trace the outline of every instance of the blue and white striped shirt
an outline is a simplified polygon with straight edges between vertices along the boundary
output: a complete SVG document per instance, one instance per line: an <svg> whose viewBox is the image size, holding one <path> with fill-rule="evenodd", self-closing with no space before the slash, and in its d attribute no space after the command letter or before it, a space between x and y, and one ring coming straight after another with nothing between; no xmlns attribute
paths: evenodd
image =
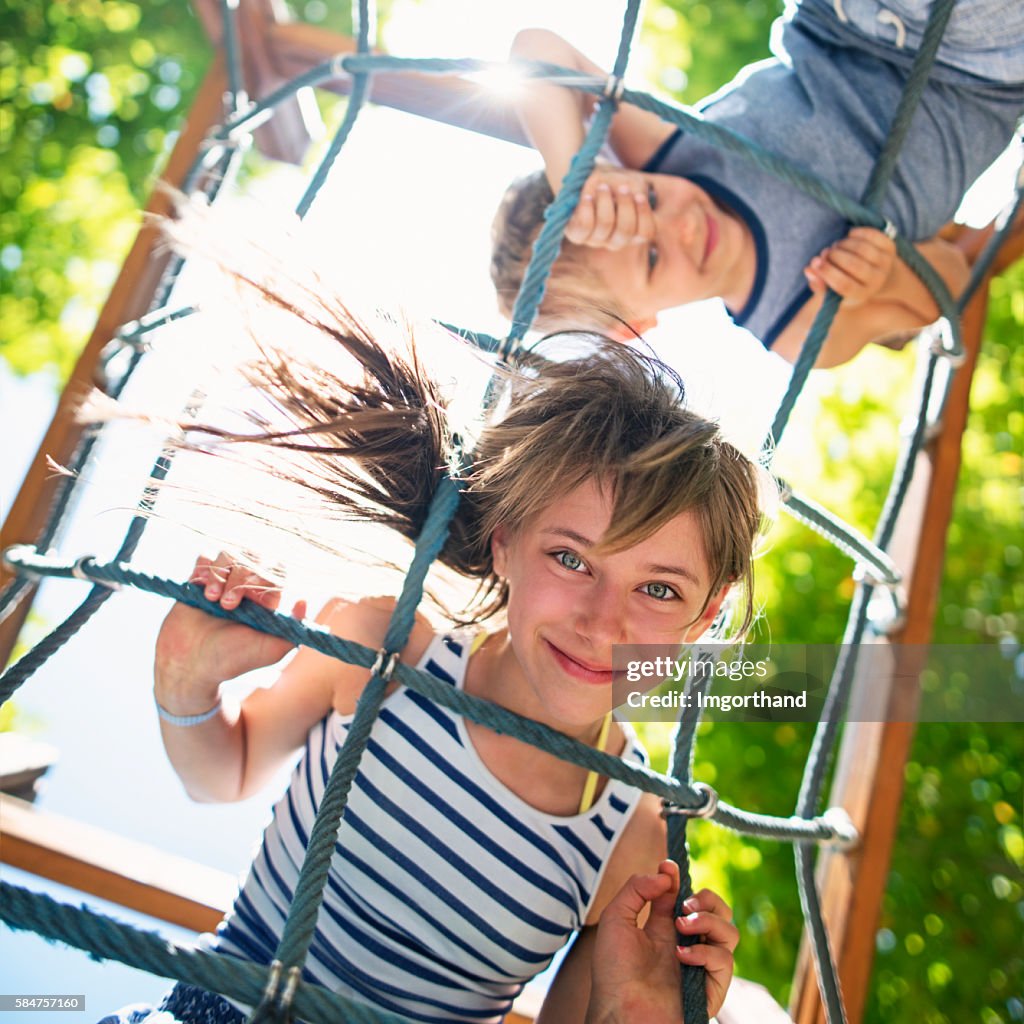
<svg viewBox="0 0 1024 1024"><path fill-rule="evenodd" d="M639 791L610 779L594 806L584 814L561 818L534 809L496 779L479 759L460 717L403 687L388 697L375 724L343 817L316 932L306 965L309 980L380 1008L429 1024L500 1022L527 980L543 970L566 941L584 923L610 855L639 800ZM333 712L312 729L288 789L276 805L259 852L233 908L218 930L217 949L269 964L281 934L316 812L351 719ZM434 637L419 666L454 686L462 686L469 653L468 637ZM645 763L647 755L628 729L625 758Z"/></svg>

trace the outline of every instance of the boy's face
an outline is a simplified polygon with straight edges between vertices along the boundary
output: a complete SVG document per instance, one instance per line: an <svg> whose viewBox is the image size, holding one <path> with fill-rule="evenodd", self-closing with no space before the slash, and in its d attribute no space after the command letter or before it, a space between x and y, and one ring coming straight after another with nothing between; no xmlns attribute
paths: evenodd
<svg viewBox="0 0 1024 1024"><path fill-rule="evenodd" d="M650 187L655 237L617 250L590 248L586 258L633 327L642 330L652 326L659 311L700 300L721 296L732 309L742 308L751 290L757 265L753 239L745 222L716 202L706 191L687 179L657 174L644 174Z"/></svg>

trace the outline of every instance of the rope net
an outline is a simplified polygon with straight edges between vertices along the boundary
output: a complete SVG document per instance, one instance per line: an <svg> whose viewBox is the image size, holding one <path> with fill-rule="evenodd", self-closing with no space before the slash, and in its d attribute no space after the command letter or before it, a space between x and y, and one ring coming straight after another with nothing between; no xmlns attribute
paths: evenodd
<svg viewBox="0 0 1024 1024"><path fill-rule="evenodd" d="M980 260L967 291L955 303L943 283L907 240L897 236L897 252L928 287L951 328L933 342L915 401L915 430L906 438L874 539L868 539L830 512L781 484L783 506L856 562L858 583L844 639L843 655L832 678L792 817L758 815L733 807L691 777L698 711L682 711L667 776L624 761L445 684L430 674L396 662L412 628L428 569L442 547L459 498L460 483L449 475L437 489L380 652L246 601L233 613L203 597L202 587L150 576L129 566L147 524L156 491L148 487L117 553L106 565L86 556L73 561L48 556L97 439L90 434L74 455L36 544L9 549L4 557L19 575L0 598L0 621L24 598L34 577L76 578L93 584L80 606L0 678L0 700L5 701L94 615L118 586L129 586L188 604L370 670L370 677L319 809L287 921L271 968L181 946L85 909L62 905L42 895L0 882L3 918L10 926L68 942L97 956L115 959L254 1004L253 1021L287 1020L293 1012L308 1021L401 1021L298 979L310 945L346 800L388 683L392 679L482 725L514 736L558 757L661 797L667 805L669 855L681 866L680 904L691 892L685 833L689 817L706 816L726 827L795 845L802 907L829 1023L846 1020L813 875L815 842L849 846L857 836L834 810L818 815L824 781L854 673L857 646L872 623L869 607L874 589L887 588L898 617L900 574L886 553L914 465L931 427L928 414L940 362L957 363L962 353L958 317L1011 224L1012 215ZM839 194L828 183L744 138L622 84L638 17L639 0L628 0L612 77L608 82L545 64L523 65L523 73L590 94L599 100L590 127L545 218L504 339L451 327L457 333L514 364L540 304L566 228L607 135L617 104L631 102L796 186L856 225L886 226L878 208L954 2L937 0L886 144L860 201ZM472 73L496 66L477 60L404 59L372 53L374 16L369 0L356 0L357 49L306 71L258 102L249 102L243 90L233 3L222 4L230 83L225 120L187 175L184 191L214 199L236 168L247 134L299 90L341 76L352 76L352 88L345 117L296 209L306 217L365 104L373 72ZM129 360L105 391L117 399L146 352L148 334L195 311L165 305L184 261L175 259L156 290L149 314L119 329L103 357L106 367L125 349ZM782 435L840 302L831 291L808 335L765 445L765 460ZM682 967L683 1013L688 1024L708 1021L702 968ZM151 477L160 481L171 470L173 451L167 448L156 460Z"/></svg>

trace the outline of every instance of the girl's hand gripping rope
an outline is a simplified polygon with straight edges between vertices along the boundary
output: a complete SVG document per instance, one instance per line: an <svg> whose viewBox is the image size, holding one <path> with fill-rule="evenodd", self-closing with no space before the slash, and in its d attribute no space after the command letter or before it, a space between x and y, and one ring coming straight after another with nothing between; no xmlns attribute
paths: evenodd
<svg viewBox="0 0 1024 1024"><path fill-rule="evenodd" d="M292 649L292 644L283 639L267 635L238 622L217 618L177 602L163 623L157 640L155 666L155 694L158 705L173 715L186 716L202 714L216 704L221 683L250 671L276 663ZM189 581L203 586L206 598L229 610L237 608L244 598L276 611L281 601L280 589L222 552L214 559L199 557ZM306 616L306 603L299 600L291 612L297 619Z"/></svg>
<svg viewBox="0 0 1024 1024"><path fill-rule="evenodd" d="M679 963L705 967L709 1017L719 1012L733 975L733 953L740 935L732 923L730 909L719 896L706 888L688 899L684 905L686 916L672 919L679 880L678 865L667 860L660 863L658 875L633 875L604 911L599 925L593 961L594 968L587 1024L682 1024ZM691 947L678 946L677 932L703 936L705 942ZM649 915L643 925L639 924L649 906Z"/></svg>

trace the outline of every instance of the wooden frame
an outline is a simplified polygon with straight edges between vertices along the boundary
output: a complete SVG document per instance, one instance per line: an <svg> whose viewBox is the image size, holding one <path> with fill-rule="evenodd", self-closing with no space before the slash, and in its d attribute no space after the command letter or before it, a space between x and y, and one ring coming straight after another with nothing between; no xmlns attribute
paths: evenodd
<svg viewBox="0 0 1024 1024"><path fill-rule="evenodd" d="M194 931L212 931L221 920L238 887L234 876L77 821L38 810L25 801L0 793L0 818L3 840L0 844L0 859L3 863Z"/></svg>
<svg viewBox="0 0 1024 1024"><path fill-rule="evenodd" d="M861 836L860 847L846 854L824 849L819 856L817 875L831 946L838 968L849 1022L862 1020L875 949L875 937L898 824L903 791L903 768L909 757L915 729L919 696L916 679L920 666L906 664L908 648L904 648L889 680L872 676L870 688L855 678L850 718L865 717L865 721L851 721L844 730L829 804L846 808ZM970 389L984 329L990 275L974 296L962 319L966 361L955 373L939 435L919 454L913 479L889 552L904 575L906 590L906 621L902 629L881 644L911 646L914 656L930 643L942 579L947 530L951 520L961 457L961 441L968 417ZM825 1018L809 950L805 941L798 959L790 1010L797 1024L824 1024ZM1006 245L991 273L1004 269L1024 255L1024 233L1019 233Z"/></svg>
<svg viewBox="0 0 1024 1024"><path fill-rule="evenodd" d="M75 418L76 408L95 380L102 351L120 326L143 315L148 309L171 255L158 249L158 230L144 219L130 251L86 345L78 359L60 399L55 414L0 531L0 550L17 543L31 543L40 534L59 482L47 464L48 457L63 465L70 461L82 437L84 428ZM174 187L181 187L209 131L221 121L226 77L222 58L217 58L206 74L186 123L174 147L162 179ZM0 626L0 664L7 663L34 596L34 587ZM147 203L145 215L168 215L172 201L165 192L155 191ZM14 576L0 564L0 587L5 586Z"/></svg>

